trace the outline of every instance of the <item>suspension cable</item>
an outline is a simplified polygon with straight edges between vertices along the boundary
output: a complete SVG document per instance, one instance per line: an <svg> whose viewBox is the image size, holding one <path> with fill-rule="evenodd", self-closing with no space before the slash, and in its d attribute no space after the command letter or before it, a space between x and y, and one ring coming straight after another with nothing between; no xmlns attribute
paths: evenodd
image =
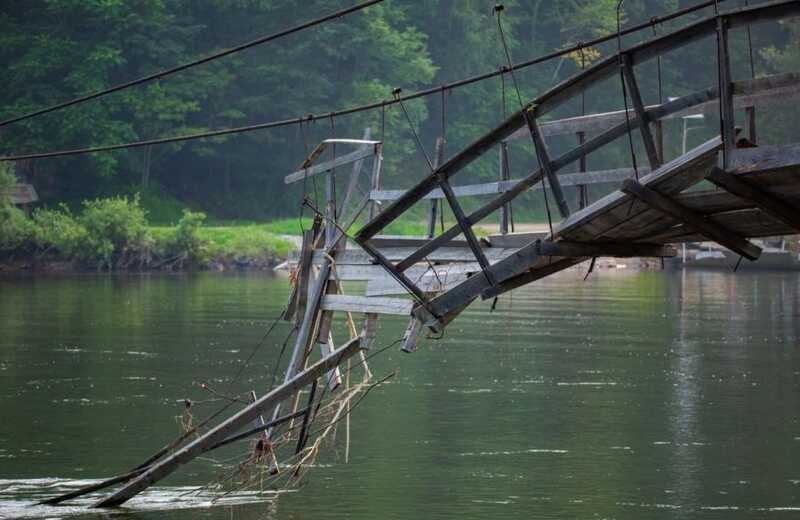
<svg viewBox="0 0 800 520"><path fill-rule="evenodd" d="M339 18L364 9L384 0L369 0L364 2L306 22L288 29L283 30L219 52L208 55L196 60L164 70L98 91L80 97L8 119L0 122L0 127L41 115L53 112L135 86L166 77L193 67L207 63L245 50L304 30Z"/></svg>
<svg viewBox="0 0 800 520"><path fill-rule="evenodd" d="M526 122L529 122L530 115L525 108L514 70L512 64L510 53L505 36L501 19L501 14L504 9L503 4L497 4L494 8L494 12L496 16L498 30L504 52L508 65L513 84L518 100L520 108L524 115ZM550 234L552 237L553 233L552 217L550 209L546 186L544 179L544 174L541 179L542 190ZM535 153L540 170L544 168L538 149ZM528 124L529 129L533 138L531 125ZM534 138L534 147L538 148Z"/></svg>
<svg viewBox="0 0 800 520"><path fill-rule="evenodd" d="M621 35L632 34L650 26L654 19L660 23L678 18L705 8L718 2L728 0L708 0L699 4L678 10L620 31L619 33L610 33L595 39L545 54L517 64L512 64L497 71L492 71L402 96L397 99L380 101L316 115L310 114L306 116L260 123L246 126L226 128L190 134L124 143L38 153L31 153L0 157L0 162L68 156L102 152L202 139L295 125L329 117L332 115L338 117L377 109L404 101L430 96L444 89L451 90L487 80L507 72L523 69L577 51L583 48L607 42Z"/></svg>

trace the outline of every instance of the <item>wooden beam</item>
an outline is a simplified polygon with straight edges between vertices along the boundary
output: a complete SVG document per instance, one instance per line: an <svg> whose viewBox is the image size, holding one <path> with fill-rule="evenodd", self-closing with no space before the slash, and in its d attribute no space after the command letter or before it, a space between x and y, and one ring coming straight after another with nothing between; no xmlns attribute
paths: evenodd
<svg viewBox="0 0 800 520"><path fill-rule="evenodd" d="M526 111L525 116L527 124L533 140L540 167L544 172L550 186L560 214L562 219L568 217L570 213L561 185L556 174L557 169L552 162L544 139L536 119L535 107Z"/></svg>
<svg viewBox="0 0 800 520"><path fill-rule="evenodd" d="M434 238L437 216L438 205L440 205L438 200L434 199L430 202L428 214L427 227L427 238ZM444 137L440 137L436 139L433 167L434 171L443 162L444 144Z"/></svg>
<svg viewBox="0 0 800 520"><path fill-rule="evenodd" d="M326 162L295 171L284 178L285 184L289 184L327 172L339 167L365 159L375 153L375 146L373 145L355 151L335 158Z"/></svg>
<svg viewBox="0 0 800 520"><path fill-rule="evenodd" d="M510 181L510 171L508 159L508 146L507 141L501 141L499 148L499 173L500 181L498 185L508 181ZM511 203L503 205L500 209L500 233L504 235L509 232L509 224L511 212Z"/></svg>
<svg viewBox="0 0 800 520"><path fill-rule="evenodd" d="M274 389L182 448L149 467L145 472L128 483L110 496L95 503L93 507L110 507L119 506L147 488L166 477L183 465L189 462L215 444L235 433L254 420L265 411L275 406L315 380L359 352L361 338L357 337Z"/></svg>
<svg viewBox="0 0 800 520"><path fill-rule="evenodd" d="M646 151L651 169L656 170L660 165L659 156L654 138L650 130L649 120L635 76L630 57L626 54L621 54L621 63L622 71L635 111L640 122L639 127Z"/></svg>
<svg viewBox="0 0 800 520"><path fill-rule="evenodd" d="M647 187L632 179L624 181L621 189L624 193L633 196L655 209L695 229L712 240L751 260L757 259L760 255L761 249L740 236L721 226L707 219L703 216L681 205L670 198L652 189Z"/></svg>
<svg viewBox="0 0 800 520"><path fill-rule="evenodd" d="M475 257L481 267L483 273L489 283L494 286L495 280L488 270L489 264L475 235L468 220L466 218L459 202L447 180L443 178L440 181L441 188L455 217L459 227Z"/></svg>
<svg viewBox="0 0 800 520"><path fill-rule="evenodd" d="M788 225L800 233L800 211L796 207L765 191L741 177L730 174L719 168L714 168L706 178L721 188L741 198L751 201L763 211Z"/></svg>
<svg viewBox="0 0 800 520"><path fill-rule="evenodd" d="M363 243L401 215L435 187L440 177L448 179L480 156L497 143L505 139L526 123L524 115L531 105L536 107L536 116L541 117L598 82L611 77L618 67L619 59L617 55L613 55L578 74L558 84L538 97L521 110L516 112L499 125L473 142L393 203L378 217L364 226L356 237L356 242ZM669 51L675 50L712 33L716 27L716 17L709 17L684 28L624 50L630 56L632 65L643 63ZM795 0L787 0L735 10L725 14L732 26L743 25L792 16L800 13L800 3Z"/></svg>
<svg viewBox="0 0 800 520"><path fill-rule="evenodd" d="M722 17L717 17L718 68L719 80L721 89L719 99L720 111L722 122L722 130L724 170L729 166L729 158L735 147L735 118L733 102L732 76L728 40L728 20Z"/></svg>
<svg viewBox="0 0 800 520"><path fill-rule="evenodd" d="M413 300L397 298L373 297L350 295L326 294L322 300L322 309L326 311L342 311L368 314L379 314L409 316L414 304Z"/></svg>
<svg viewBox="0 0 800 520"><path fill-rule="evenodd" d="M633 168L612 169L572 173L559 173L558 177L562 187L606 183L620 182L629 177L633 176ZM459 197L491 195L501 194L512 189L522 179L511 179L506 181L454 186L450 185L455 195ZM375 190L370 193L370 198L374 200L395 200L403 196L404 190ZM423 199L440 199L445 197L441 189L430 191ZM648 167L644 166L639 168L639 174L648 173L652 170ZM535 190L542 189L538 183L529 189Z"/></svg>

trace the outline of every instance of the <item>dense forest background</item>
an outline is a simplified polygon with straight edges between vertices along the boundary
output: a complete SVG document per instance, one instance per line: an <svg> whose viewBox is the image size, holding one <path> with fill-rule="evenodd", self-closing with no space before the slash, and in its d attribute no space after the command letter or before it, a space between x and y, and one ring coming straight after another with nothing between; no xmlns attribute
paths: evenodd
<svg viewBox="0 0 800 520"><path fill-rule="evenodd" d="M490 0L390 0L356 14L138 88L0 129L0 154L12 154L125 142L315 114L390 98L393 87L409 92L496 69L506 64ZM4 119L165 68L291 26L352 4L336 0L28 0L0 2L0 118ZM301 162L307 149L326 137L360 137L365 126L386 142L386 185L408 187L428 172L403 113L397 107L305 125L192 142L65 158L18 162L16 176L35 185L45 205L138 191L155 218L171 219L182 204L222 219L270 219L296 214L300 188L286 188L281 179ZM502 17L515 63L617 29L616 0L508 0ZM509 77L484 82L406 104L430 154L437 135L446 134L446 156L489 129L519 105ZM647 104L716 84L715 43L708 39L662 60L660 80L655 61L637 69ZM745 30L733 33L734 65L737 78L798 69L800 57L797 23L765 24L752 28L753 70L750 63ZM525 100L616 50L616 40L607 44L519 71L517 77ZM622 108L619 83L611 81L586 96L584 109L578 99L553 116ZM690 4L682 0L629 0L623 4L621 24L630 25ZM626 46L714 13L712 8L623 38ZM522 176L535 164L529 142L519 142L512 154L512 177ZM474 165L460 182L497 178L497 155L491 154ZM628 165L627 148L620 146L599 153L589 159L593 167ZM709 116L692 139L714 132L718 124ZM674 128L667 139L667 148L675 153L682 139ZM731 0L721 4L724 9L745 5L745 1ZM531 198L530 209L535 213L540 200Z"/></svg>

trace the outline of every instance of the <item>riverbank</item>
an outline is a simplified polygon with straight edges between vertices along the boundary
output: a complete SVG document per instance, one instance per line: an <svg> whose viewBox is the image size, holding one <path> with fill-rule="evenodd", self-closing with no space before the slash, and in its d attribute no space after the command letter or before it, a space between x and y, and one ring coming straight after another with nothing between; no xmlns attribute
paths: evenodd
<svg viewBox="0 0 800 520"><path fill-rule="evenodd" d="M270 269L288 257L290 251L297 247L297 239L290 235L299 234L304 224L296 220L279 221L267 224L233 223L229 225L206 224L206 214L186 210L175 225L165 226L151 225L137 198L114 197L85 202L79 212L74 213L64 206L48 209L37 209L29 215L14 206L0 204L0 272L123 272L205 270Z"/></svg>

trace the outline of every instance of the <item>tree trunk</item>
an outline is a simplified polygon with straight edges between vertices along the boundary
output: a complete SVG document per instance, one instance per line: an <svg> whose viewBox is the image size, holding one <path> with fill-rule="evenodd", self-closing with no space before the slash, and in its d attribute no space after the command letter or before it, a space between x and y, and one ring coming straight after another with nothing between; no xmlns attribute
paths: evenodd
<svg viewBox="0 0 800 520"><path fill-rule="evenodd" d="M144 150L144 158L141 179L141 187L144 191L149 187L150 181L151 160L152 152L152 146L147 146Z"/></svg>

